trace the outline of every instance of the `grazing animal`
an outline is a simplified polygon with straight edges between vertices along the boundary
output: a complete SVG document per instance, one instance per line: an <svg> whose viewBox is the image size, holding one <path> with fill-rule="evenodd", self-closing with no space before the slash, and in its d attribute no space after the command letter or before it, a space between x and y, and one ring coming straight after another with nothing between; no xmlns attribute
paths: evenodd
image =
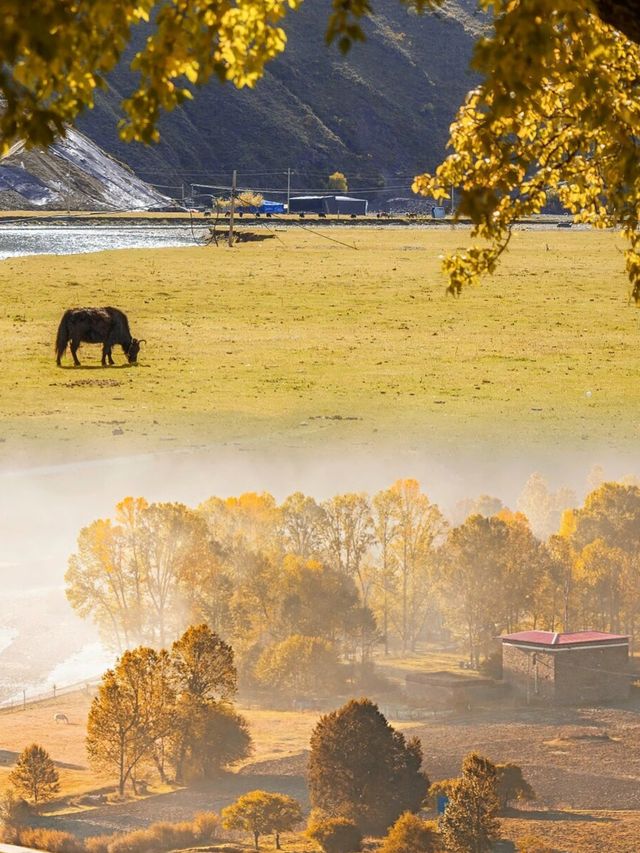
<svg viewBox="0 0 640 853"><path fill-rule="evenodd" d="M65 724L69 724L69 720L66 714L59 712L54 714L54 718L53 718L56 723L60 722L64 722Z"/></svg>
<svg viewBox="0 0 640 853"><path fill-rule="evenodd" d="M106 367L107 359L110 365L114 364L111 352L112 347L117 344L121 346L130 364L136 363L141 343L146 342L132 337L126 315L118 309L111 307L102 308L75 308L66 310L59 325L56 341L56 353L57 365L61 367L61 359L69 342L75 366L81 365L76 355L81 342L103 344L102 357L102 365Z"/></svg>

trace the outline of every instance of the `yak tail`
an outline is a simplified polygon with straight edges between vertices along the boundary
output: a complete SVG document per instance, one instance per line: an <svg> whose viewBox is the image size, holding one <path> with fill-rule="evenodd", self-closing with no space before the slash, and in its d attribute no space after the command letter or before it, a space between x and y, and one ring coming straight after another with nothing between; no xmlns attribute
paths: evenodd
<svg viewBox="0 0 640 853"><path fill-rule="evenodd" d="M68 317L69 313L68 311L64 313L59 325L56 338L56 357L58 364L66 349L69 340L68 325Z"/></svg>

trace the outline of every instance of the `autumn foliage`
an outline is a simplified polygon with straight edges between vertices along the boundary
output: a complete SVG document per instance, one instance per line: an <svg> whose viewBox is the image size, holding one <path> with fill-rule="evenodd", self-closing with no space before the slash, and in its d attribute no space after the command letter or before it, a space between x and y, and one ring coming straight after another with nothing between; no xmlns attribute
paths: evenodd
<svg viewBox="0 0 640 853"><path fill-rule="evenodd" d="M106 642L121 650L140 645L154 649L166 647L191 625L204 623L234 649L245 684L267 693L276 689L290 696L339 693L348 675L342 664L349 658L365 673L376 646L408 653L426 639L452 635L465 646L469 660L476 666L491 654L494 635L526 629L567 630L593 629L634 634L639 613L640 489L634 482L597 484L580 508L574 494L565 488L552 493L539 475L531 476L513 512L488 495L459 504L450 522L414 479L401 480L371 496L364 493L339 494L321 502L297 492L278 504L270 494L249 493L228 499L213 497L194 510L179 504L149 504L143 499L128 498L117 505L114 519L99 519L82 530L66 576L68 597L80 614L94 618ZM189 683L188 690L206 699L206 679L203 688ZM217 701L226 699L223 679ZM179 667L178 646L174 650L174 667Z"/></svg>

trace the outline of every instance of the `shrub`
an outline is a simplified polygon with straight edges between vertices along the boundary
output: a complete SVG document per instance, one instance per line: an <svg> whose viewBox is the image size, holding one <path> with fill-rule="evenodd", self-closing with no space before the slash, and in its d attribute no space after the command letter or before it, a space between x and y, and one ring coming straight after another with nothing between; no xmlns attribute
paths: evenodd
<svg viewBox="0 0 640 853"><path fill-rule="evenodd" d="M195 815L192 826L193 830L194 839L201 843L207 843L218 839L220 828L220 821L218 815L213 812L200 812Z"/></svg>
<svg viewBox="0 0 640 853"><path fill-rule="evenodd" d="M217 838L219 831L219 818L214 812L200 812L192 820L173 823L164 821L152 824L147 828L128 833L108 836L98 836L87 839L85 846L86 853L154 853L197 845L208 844Z"/></svg>
<svg viewBox="0 0 640 853"><path fill-rule="evenodd" d="M22 830L19 834L19 841L20 845L40 850L48 851L48 853L84 853L84 848L83 843L69 833L53 829L39 828L29 828Z"/></svg>
<svg viewBox="0 0 640 853"><path fill-rule="evenodd" d="M193 826L191 821L184 821L175 823L165 822L158 822L150 826L146 831L147 836L153 843L153 849L159 849L166 850L188 846L194 841L194 835Z"/></svg>
<svg viewBox="0 0 640 853"><path fill-rule="evenodd" d="M389 831L378 853L435 853L440 848L436 823L432 821L428 822L409 812L405 812L394 824Z"/></svg>
<svg viewBox="0 0 640 853"><path fill-rule="evenodd" d="M108 853L108 846L113 837L114 836L93 836L85 839L85 849L86 853Z"/></svg>
<svg viewBox="0 0 640 853"><path fill-rule="evenodd" d="M153 850L150 837L147 830L140 830L125 834L112 836L107 848L108 853L149 853Z"/></svg>
<svg viewBox="0 0 640 853"><path fill-rule="evenodd" d="M10 843L16 839L19 828L28 824L33 814L33 810L26 800L22 799L13 788L9 788L0 799L0 840Z"/></svg>
<svg viewBox="0 0 640 853"><path fill-rule="evenodd" d="M363 836L355 822L346 818L321 817L310 821L307 830L307 836L317 843L325 853L353 853L361 850Z"/></svg>
<svg viewBox="0 0 640 853"><path fill-rule="evenodd" d="M501 679L503 671L502 656L501 651L494 651L489 654L481 663L479 668L481 673L486 676L495 679Z"/></svg>

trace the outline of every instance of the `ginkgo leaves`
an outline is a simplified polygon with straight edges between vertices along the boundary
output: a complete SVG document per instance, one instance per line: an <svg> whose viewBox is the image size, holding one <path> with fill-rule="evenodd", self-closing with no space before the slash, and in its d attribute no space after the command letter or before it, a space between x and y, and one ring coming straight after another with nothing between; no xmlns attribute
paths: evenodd
<svg viewBox="0 0 640 853"><path fill-rule="evenodd" d="M516 0L496 3L493 35L478 42L473 65L484 75L483 83L469 94L451 129L452 153L434 173L415 178L413 191L443 199L452 185L459 189L457 215L470 217L474 235L485 242L444 260L443 268L454 293L493 269L509 238L511 228L517 220L540 212L552 191L577 220L600 228L620 226L632 245L626 254L628 273L637 302L640 271L637 231L640 213L640 163L637 131L640 126L640 49L583 6L564 0Z"/></svg>
<svg viewBox="0 0 640 853"><path fill-rule="evenodd" d="M105 76L119 61L132 36L132 28L141 22L153 21L155 26L131 64L139 74L138 88L123 103L126 116L121 127L123 137L148 142L158 139L156 124L161 111L173 109L192 95L189 86L202 84L215 75L238 86L252 86L263 73L264 65L285 48L286 37L279 23L289 9L295 9L302 0L131 0L45 0L39 3L36 15L30 3L8 0L3 7L3 26L0 35L0 55L5 66L0 76L0 93L6 103L0 122L3 151L22 138L32 145L47 146L84 108L93 106L95 89L105 84Z"/></svg>

